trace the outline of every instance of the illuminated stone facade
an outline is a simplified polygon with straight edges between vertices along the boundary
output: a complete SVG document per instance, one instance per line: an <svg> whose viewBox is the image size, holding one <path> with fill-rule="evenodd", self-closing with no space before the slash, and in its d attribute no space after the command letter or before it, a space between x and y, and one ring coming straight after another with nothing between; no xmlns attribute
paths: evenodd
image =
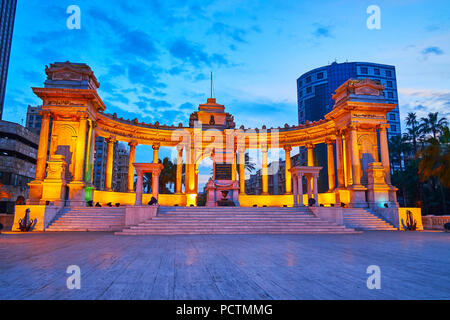
<svg viewBox="0 0 450 320"><path fill-rule="evenodd" d="M44 204L48 201L42 193L46 177L47 152L51 160L54 155L63 156L56 159L67 166L64 177L67 190L65 205L81 206L90 200L103 203L111 202L131 205L145 201L137 198L133 188L135 170L134 165L135 150L141 145L152 145L154 163L157 163L159 147L177 148L177 174L174 194L159 194L159 204L164 205L195 206L198 192L198 164L208 156L215 162L230 165L234 191L236 185L239 206L291 206L295 205L293 193L298 193L298 177L293 184L292 172L298 173L290 161L292 148L303 147L307 149L307 166L313 167L314 147L319 144L326 144L328 152L328 192L318 194L316 176L305 174L309 196L316 198L316 203L327 206L344 203L352 207L384 206L396 207L395 187L391 186L386 132L387 126L386 114L395 108L394 104L386 103L383 94L383 86L368 79L347 81L337 89L334 96L335 106L322 120L310 123L269 129L264 126L260 129L235 128L233 116L225 112L225 107L211 98L190 116L189 126L169 126L158 123L148 124L133 120L127 120L105 113L106 107L97 92L99 84L92 71L86 64L54 63L46 68L47 79L44 88L33 88L34 93L43 100L41 132L35 180L30 183L30 204ZM114 192L112 186L114 144L118 141L129 144L127 192ZM245 151L257 148L262 153L261 184L261 195L245 195ZM285 159L290 159L281 166L285 172L283 194L270 194L267 154L270 149L280 149L285 152ZM92 168L94 161L94 142L97 137L104 137L107 143L106 157L105 190L94 190L92 183ZM383 181L379 180L380 170L384 171ZM51 137L49 144L50 119L52 119ZM336 169L333 151L336 144ZM307 205L308 197L305 193L303 203ZM297 203L302 204L299 197Z"/></svg>

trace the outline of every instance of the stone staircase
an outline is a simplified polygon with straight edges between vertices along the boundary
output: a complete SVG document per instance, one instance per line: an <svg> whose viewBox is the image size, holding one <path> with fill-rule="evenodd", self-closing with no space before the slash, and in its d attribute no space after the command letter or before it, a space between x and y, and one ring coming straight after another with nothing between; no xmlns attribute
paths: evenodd
<svg viewBox="0 0 450 320"><path fill-rule="evenodd" d="M316 233L341 233L345 234L358 232L351 228L347 228L321 219L313 215L309 208L281 208L261 207L257 208L233 207L160 207L156 217L134 226L128 227L121 231L114 234L119 235L165 235L188 234L293 234Z"/></svg>
<svg viewBox="0 0 450 320"><path fill-rule="evenodd" d="M122 230L125 226L125 207L103 207L99 208L95 207L72 207L70 208L66 208L59 214L55 218L46 230L47 231L117 231Z"/></svg>
<svg viewBox="0 0 450 320"><path fill-rule="evenodd" d="M343 213L344 217L344 225L350 228L353 228L357 230L362 230L366 231L373 230L378 230L393 231L398 230L390 224L377 216L375 214L371 213L369 209L357 208L346 208Z"/></svg>

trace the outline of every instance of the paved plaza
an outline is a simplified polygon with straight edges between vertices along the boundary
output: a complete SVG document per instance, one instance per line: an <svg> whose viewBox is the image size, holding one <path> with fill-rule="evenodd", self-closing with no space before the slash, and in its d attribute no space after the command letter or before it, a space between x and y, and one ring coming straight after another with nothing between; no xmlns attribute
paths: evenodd
<svg viewBox="0 0 450 320"><path fill-rule="evenodd" d="M439 232L378 232L347 235L220 235L168 236L115 236L110 233L50 233L15 235L0 235L0 299L346 299L450 299L450 234ZM68 290L66 284L67 276L66 269L69 265L78 265L81 270L81 290ZM368 290L366 283L369 274L365 272L369 265L378 265L381 270L381 289Z"/></svg>

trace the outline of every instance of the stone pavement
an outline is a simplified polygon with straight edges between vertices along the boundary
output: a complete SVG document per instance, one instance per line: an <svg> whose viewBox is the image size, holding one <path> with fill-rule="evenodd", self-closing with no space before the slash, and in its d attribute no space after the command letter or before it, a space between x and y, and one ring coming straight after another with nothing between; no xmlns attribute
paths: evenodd
<svg viewBox="0 0 450 320"><path fill-rule="evenodd" d="M361 234L340 235L326 234L298 235L239 235L115 236L111 233L94 232L52 233L10 235L0 234L0 299L250 299L450 299L450 234L439 232L394 232L372 231ZM66 284L67 276L66 270L69 265L78 265L81 269L81 290L68 290ZM365 272L369 265L378 265L381 270L381 289L368 290L366 283L369 274Z"/></svg>

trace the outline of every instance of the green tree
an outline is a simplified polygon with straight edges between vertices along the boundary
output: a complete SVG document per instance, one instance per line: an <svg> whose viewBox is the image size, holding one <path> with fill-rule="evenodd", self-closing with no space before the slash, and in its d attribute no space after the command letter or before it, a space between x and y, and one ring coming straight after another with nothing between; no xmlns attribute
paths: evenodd
<svg viewBox="0 0 450 320"><path fill-rule="evenodd" d="M410 112L406 118L407 130L408 134L412 141L413 145L413 150L415 156L416 154L418 149L417 148L417 140L420 135L420 125L417 119L416 113L412 112Z"/></svg>
<svg viewBox="0 0 450 320"><path fill-rule="evenodd" d="M410 147L408 143L408 136L404 134L405 135L396 135L392 137L389 141L389 149L391 161L393 163L397 163L399 166L401 171L403 171L403 166L402 159L403 155L410 151Z"/></svg>
<svg viewBox="0 0 450 320"><path fill-rule="evenodd" d="M448 127L443 127L441 130L442 132L439 137L435 138L434 133L432 138L428 139L426 147L421 151L421 157L418 168L418 171L422 181L431 180L433 188L439 188L442 198L442 207L445 213L447 212L446 193L445 188L450 188L450 132Z"/></svg>
<svg viewBox="0 0 450 320"><path fill-rule="evenodd" d="M444 117L439 119L439 115L438 112L432 113L430 112L426 118L421 118L421 130L425 135L428 134L432 134L433 138L437 140L437 135L442 132L444 128L448 126L448 122L446 118Z"/></svg>

